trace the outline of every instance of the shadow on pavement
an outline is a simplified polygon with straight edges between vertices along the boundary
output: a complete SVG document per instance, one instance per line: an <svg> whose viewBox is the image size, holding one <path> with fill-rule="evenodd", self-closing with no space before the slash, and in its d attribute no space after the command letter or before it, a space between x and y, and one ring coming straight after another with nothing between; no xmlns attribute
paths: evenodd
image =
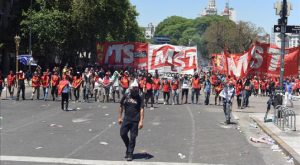
<svg viewBox="0 0 300 165"><path fill-rule="evenodd" d="M137 154L133 154L133 159L143 159L147 160L153 158L154 156L148 153L135 153Z"/></svg>

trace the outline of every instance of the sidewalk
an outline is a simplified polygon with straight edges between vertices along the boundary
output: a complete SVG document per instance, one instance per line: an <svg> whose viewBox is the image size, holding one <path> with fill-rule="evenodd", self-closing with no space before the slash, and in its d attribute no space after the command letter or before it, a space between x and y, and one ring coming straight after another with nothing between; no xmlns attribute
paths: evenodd
<svg viewBox="0 0 300 165"><path fill-rule="evenodd" d="M287 155L288 155L293 158L295 165L300 165L300 101L295 101L294 104L294 108L290 108L295 111L296 115L296 131L288 130L283 131L280 129L272 122L265 123L264 121L264 117L266 109L266 107L267 97L252 97L254 96L250 97L250 107L245 109L239 110L235 109L234 108L233 113L249 113L249 117L267 134L280 146L285 153ZM274 108L273 110L273 107L268 115L268 119L273 119Z"/></svg>

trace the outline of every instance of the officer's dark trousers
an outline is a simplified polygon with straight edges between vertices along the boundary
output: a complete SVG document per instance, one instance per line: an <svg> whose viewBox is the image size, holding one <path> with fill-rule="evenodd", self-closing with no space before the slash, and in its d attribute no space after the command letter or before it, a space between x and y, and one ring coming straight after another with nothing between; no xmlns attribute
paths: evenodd
<svg viewBox="0 0 300 165"><path fill-rule="evenodd" d="M131 154L133 154L136 142L136 138L138 135L138 122L135 122L123 121L122 125L120 129L120 135L126 147L126 153ZM130 138L128 137L128 133L130 130Z"/></svg>
<svg viewBox="0 0 300 165"><path fill-rule="evenodd" d="M58 93L57 92L57 86L52 86L51 90L51 94L54 102L55 99L55 95L57 98Z"/></svg>
<svg viewBox="0 0 300 165"><path fill-rule="evenodd" d="M68 110L69 95L69 94L70 93L62 93L61 107L63 111L64 110ZM66 102L66 108L64 109L64 102Z"/></svg>

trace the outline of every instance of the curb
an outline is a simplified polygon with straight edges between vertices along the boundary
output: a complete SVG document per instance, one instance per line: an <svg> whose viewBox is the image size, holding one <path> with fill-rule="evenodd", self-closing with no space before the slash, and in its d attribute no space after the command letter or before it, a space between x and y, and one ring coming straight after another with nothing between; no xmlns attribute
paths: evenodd
<svg viewBox="0 0 300 165"><path fill-rule="evenodd" d="M287 144L280 138L275 134L268 128L264 125L264 123L259 120L255 117L251 116L250 118L256 122L261 129L273 139L274 139L277 144L282 148L284 153L287 155L288 155L293 158L294 162L295 165L300 165L300 155L292 148Z"/></svg>

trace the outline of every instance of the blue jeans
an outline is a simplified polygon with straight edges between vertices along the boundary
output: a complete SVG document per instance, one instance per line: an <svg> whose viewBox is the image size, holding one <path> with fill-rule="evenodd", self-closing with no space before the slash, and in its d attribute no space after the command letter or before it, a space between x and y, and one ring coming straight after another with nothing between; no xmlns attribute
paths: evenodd
<svg viewBox="0 0 300 165"><path fill-rule="evenodd" d="M244 91L243 94L243 107L248 107L250 94L250 91Z"/></svg>
<svg viewBox="0 0 300 165"><path fill-rule="evenodd" d="M223 99L223 109L226 121L230 121L231 117L230 114L231 116L231 102L225 99Z"/></svg>
<svg viewBox="0 0 300 165"><path fill-rule="evenodd" d="M205 105L208 105L209 103L210 95L210 91L208 92L209 91L205 92Z"/></svg>
<svg viewBox="0 0 300 165"><path fill-rule="evenodd" d="M192 91L192 95L191 98L193 105L195 103L194 101L194 97L196 94L196 104L197 104L199 99L200 89L194 89L193 87Z"/></svg>
<svg viewBox="0 0 300 165"><path fill-rule="evenodd" d="M172 90L172 100L173 102L171 103L175 104L177 102L178 105L179 103L179 93L178 89L176 90Z"/></svg>

